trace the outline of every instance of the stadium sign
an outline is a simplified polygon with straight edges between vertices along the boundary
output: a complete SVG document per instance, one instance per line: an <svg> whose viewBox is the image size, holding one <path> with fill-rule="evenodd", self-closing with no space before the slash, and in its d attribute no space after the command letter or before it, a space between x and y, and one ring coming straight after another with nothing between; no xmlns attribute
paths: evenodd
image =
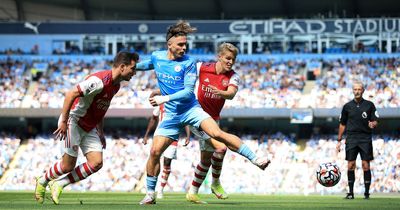
<svg viewBox="0 0 400 210"><path fill-rule="evenodd" d="M229 26L230 33L237 34L310 34L333 33L341 34L345 33L352 34L359 34L385 32L400 32L400 19L342 19L320 20L280 20L274 19L264 21L260 20L246 21L233 21Z"/></svg>
<svg viewBox="0 0 400 210"><path fill-rule="evenodd" d="M292 19L248 20L230 20L198 21L190 21L190 23L198 28L199 33L204 34L234 34L238 35L259 34L278 35L285 34L318 34L325 33L348 34L371 34L400 32L400 19L386 18L382 19L378 18L372 18L368 19L298 19L300 20ZM28 22L10 23L0 23L0 34L60 34L64 35L71 34L160 34L165 34L166 28L170 25L175 23L175 21L106 21L102 22L40 22L32 23Z"/></svg>

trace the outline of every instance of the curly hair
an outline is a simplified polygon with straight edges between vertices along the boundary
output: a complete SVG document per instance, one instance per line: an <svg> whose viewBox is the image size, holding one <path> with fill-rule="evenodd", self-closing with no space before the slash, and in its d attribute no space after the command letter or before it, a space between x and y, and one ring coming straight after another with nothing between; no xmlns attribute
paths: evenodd
<svg viewBox="0 0 400 210"><path fill-rule="evenodd" d="M187 36L187 34L196 32L197 30L197 28L190 26L190 25L187 21L181 20L180 20L174 25L172 25L168 27L166 36L166 40L167 42L170 38L180 36Z"/></svg>

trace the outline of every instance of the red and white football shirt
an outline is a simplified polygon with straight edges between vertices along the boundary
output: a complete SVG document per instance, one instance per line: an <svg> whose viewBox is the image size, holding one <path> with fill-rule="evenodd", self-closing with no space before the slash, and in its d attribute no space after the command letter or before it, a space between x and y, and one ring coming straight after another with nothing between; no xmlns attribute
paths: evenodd
<svg viewBox="0 0 400 210"><path fill-rule="evenodd" d="M112 79L112 71L108 70L104 70L90 75L82 82L77 85L77 87L80 93L80 97L75 99L75 100L70 111L70 115L78 118L78 124L81 128L87 132L91 131L102 120L108 109L110 105L111 101L113 97L118 91L120 87L120 84L114 85Z"/></svg>
<svg viewBox="0 0 400 210"><path fill-rule="evenodd" d="M204 111L206 111L213 119L218 120L220 119L220 113L224 105L225 99L219 96L212 93L211 88L207 85L211 85L221 90L226 91L229 86L233 86L237 88L240 82L240 76L232 70L223 74L216 74L216 63L214 62L212 63L197 63L197 72L199 76L197 81L195 93L198 100Z"/></svg>

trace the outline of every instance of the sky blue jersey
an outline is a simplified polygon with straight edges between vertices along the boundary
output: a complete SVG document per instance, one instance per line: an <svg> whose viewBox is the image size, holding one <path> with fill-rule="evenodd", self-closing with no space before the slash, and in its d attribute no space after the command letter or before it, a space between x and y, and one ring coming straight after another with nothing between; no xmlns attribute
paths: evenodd
<svg viewBox="0 0 400 210"><path fill-rule="evenodd" d="M194 106L198 105L197 99L195 98L194 89L197 78L196 64L195 61L185 54L182 58L174 60L169 60L167 57L167 51L154 51L152 54L150 59L137 64L137 70L149 70L154 68L157 78L159 87L162 95L170 95L170 101L165 104L165 109L167 113L171 113L180 114L185 112Z"/></svg>

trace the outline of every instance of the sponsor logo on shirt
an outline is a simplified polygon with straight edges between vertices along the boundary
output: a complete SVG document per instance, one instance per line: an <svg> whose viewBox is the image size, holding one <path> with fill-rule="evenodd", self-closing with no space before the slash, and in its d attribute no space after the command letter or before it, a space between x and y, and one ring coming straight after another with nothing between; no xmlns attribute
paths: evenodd
<svg viewBox="0 0 400 210"><path fill-rule="evenodd" d="M227 80L222 80L222 85L225 87L227 87L229 83L229 81Z"/></svg>
<svg viewBox="0 0 400 210"><path fill-rule="evenodd" d="M367 114L368 113L364 112L363 111L362 116L365 120L367 118Z"/></svg>
<svg viewBox="0 0 400 210"><path fill-rule="evenodd" d="M177 81L182 80L182 77L178 76L174 76L167 73L165 73L157 72L157 77L161 79L167 79Z"/></svg>
<svg viewBox="0 0 400 210"><path fill-rule="evenodd" d="M178 66L175 66L174 70L176 71L174 72L179 72L183 69L182 68L180 65L176 65Z"/></svg>

